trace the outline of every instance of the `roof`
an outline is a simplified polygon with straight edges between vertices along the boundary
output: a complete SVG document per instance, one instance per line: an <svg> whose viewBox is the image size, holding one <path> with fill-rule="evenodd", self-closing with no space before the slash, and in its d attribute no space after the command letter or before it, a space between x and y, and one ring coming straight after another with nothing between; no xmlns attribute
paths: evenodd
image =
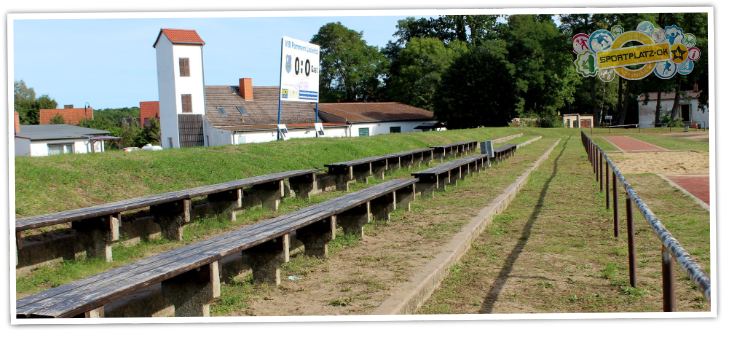
<svg viewBox="0 0 729 341"><path fill-rule="evenodd" d="M433 120L434 116L432 111L427 110L396 102L360 102L356 103L319 103L319 111L334 116L334 119L324 116L326 118L331 121L338 117L345 122L362 122L385 121Z"/></svg>
<svg viewBox="0 0 729 341"><path fill-rule="evenodd" d="M71 125L63 124L53 124L51 125L21 125L19 135L30 138L32 140L45 140L68 139L88 138L97 135L108 135L110 132L102 130L93 129Z"/></svg>
<svg viewBox="0 0 729 341"><path fill-rule="evenodd" d="M160 30L157 38L153 46L155 48L163 32L167 38L174 44L183 44L204 45L205 43L200 37L195 30L173 29L164 28Z"/></svg>
<svg viewBox="0 0 729 341"><path fill-rule="evenodd" d="M276 124L278 120L279 86L256 86L252 87L253 95L253 100L246 100L240 95L238 86L205 86L206 113L205 117L217 128L227 127L256 126ZM281 102L281 124L292 124L313 123L315 119L315 104L304 102ZM248 116L242 115L236 107L243 107ZM216 107L223 107L228 115L222 115Z"/></svg>
<svg viewBox="0 0 729 341"><path fill-rule="evenodd" d="M686 95L680 97L684 98L693 99L699 98L700 94L700 91L685 91ZM675 92L662 92L661 97L662 100L669 99L675 99ZM658 96L658 92L649 92L649 101L657 100ZM637 100L642 101L645 99L645 94L641 94Z"/></svg>

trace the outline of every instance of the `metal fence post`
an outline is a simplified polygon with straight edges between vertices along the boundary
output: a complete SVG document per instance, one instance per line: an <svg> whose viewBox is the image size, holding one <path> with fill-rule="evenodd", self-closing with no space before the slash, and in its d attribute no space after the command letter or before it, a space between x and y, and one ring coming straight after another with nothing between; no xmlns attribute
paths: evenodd
<svg viewBox="0 0 729 341"><path fill-rule="evenodd" d="M599 153L599 165L600 163L599 170L599 174L600 190L602 193L603 189L603 160L602 153Z"/></svg>
<svg viewBox="0 0 729 341"><path fill-rule="evenodd" d="M614 168L612 169L613 173L612 183L613 187L613 207L614 213L613 211L614 225L614 235L616 238L619 237L619 220L618 201L618 197L617 176Z"/></svg>
<svg viewBox="0 0 729 341"><path fill-rule="evenodd" d="M610 209L610 183L609 185L610 179L610 173L608 170L608 163L606 158L605 163L605 183L606 189L605 187L606 201L606 209Z"/></svg>
<svg viewBox="0 0 729 341"><path fill-rule="evenodd" d="M675 312L676 310L675 276L674 262L669 250L664 246L662 246L662 271L663 293L663 312Z"/></svg>
<svg viewBox="0 0 729 341"><path fill-rule="evenodd" d="M628 245L629 265L630 283L631 287L636 287L636 268L635 245L634 223L633 214L633 208L632 201L626 189L626 217L627 223Z"/></svg>

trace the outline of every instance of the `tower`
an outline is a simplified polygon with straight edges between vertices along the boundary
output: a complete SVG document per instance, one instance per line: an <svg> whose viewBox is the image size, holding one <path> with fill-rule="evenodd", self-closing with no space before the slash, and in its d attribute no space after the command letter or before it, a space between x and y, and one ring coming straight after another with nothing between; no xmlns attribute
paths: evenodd
<svg viewBox="0 0 729 341"><path fill-rule="evenodd" d="M161 29L153 46L156 50L160 121L161 131L161 144L164 149L197 146L205 146L202 117L205 113L205 101L203 55L204 42L199 36L195 30L171 29Z"/></svg>

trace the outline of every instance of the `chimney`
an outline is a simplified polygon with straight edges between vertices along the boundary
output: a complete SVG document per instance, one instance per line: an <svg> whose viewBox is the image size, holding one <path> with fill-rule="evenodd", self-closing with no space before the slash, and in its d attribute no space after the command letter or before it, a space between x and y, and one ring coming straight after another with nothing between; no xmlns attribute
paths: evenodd
<svg viewBox="0 0 729 341"><path fill-rule="evenodd" d="M74 105L72 104L67 104L69 105L64 105L64 109L73 109L74 107Z"/></svg>
<svg viewBox="0 0 729 341"><path fill-rule="evenodd" d="M21 132L20 131L20 125L19 118L19 114L16 110L16 112L14 112L15 129L15 133Z"/></svg>
<svg viewBox="0 0 729 341"><path fill-rule="evenodd" d="M240 78L239 81L239 91L240 95L245 99L243 100L253 100L252 83L252 79L250 78Z"/></svg>
<svg viewBox="0 0 729 341"><path fill-rule="evenodd" d="M695 83L694 86L693 90L695 91L699 91L699 88L697 83Z"/></svg>

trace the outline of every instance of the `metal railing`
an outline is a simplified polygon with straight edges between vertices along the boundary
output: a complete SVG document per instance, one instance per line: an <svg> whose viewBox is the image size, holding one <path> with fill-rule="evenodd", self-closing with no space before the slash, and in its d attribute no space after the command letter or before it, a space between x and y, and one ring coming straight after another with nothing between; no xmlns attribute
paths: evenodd
<svg viewBox="0 0 729 341"><path fill-rule="evenodd" d="M617 181L619 180L625 189L626 195L625 201L628 239L630 286L635 287L637 281L636 268L635 244L633 218L633 202L638 208L662 243L663 308L666 313L676 311L675 278L673 259L677 262L682 269L703 294L707 301L711 301L711 281L709 276L681 245L655 215L628 182L602 148L593 142L591 138L581 131L583 145L588 155L588 159L591 163L596 177L600 184L600 191L603 192L603 173L605 180L606 208L610 209L610 173L607 168L611 167L613 175L612 180L614 231L615 238L619 236L618 209L618 198Z"/></svg>

